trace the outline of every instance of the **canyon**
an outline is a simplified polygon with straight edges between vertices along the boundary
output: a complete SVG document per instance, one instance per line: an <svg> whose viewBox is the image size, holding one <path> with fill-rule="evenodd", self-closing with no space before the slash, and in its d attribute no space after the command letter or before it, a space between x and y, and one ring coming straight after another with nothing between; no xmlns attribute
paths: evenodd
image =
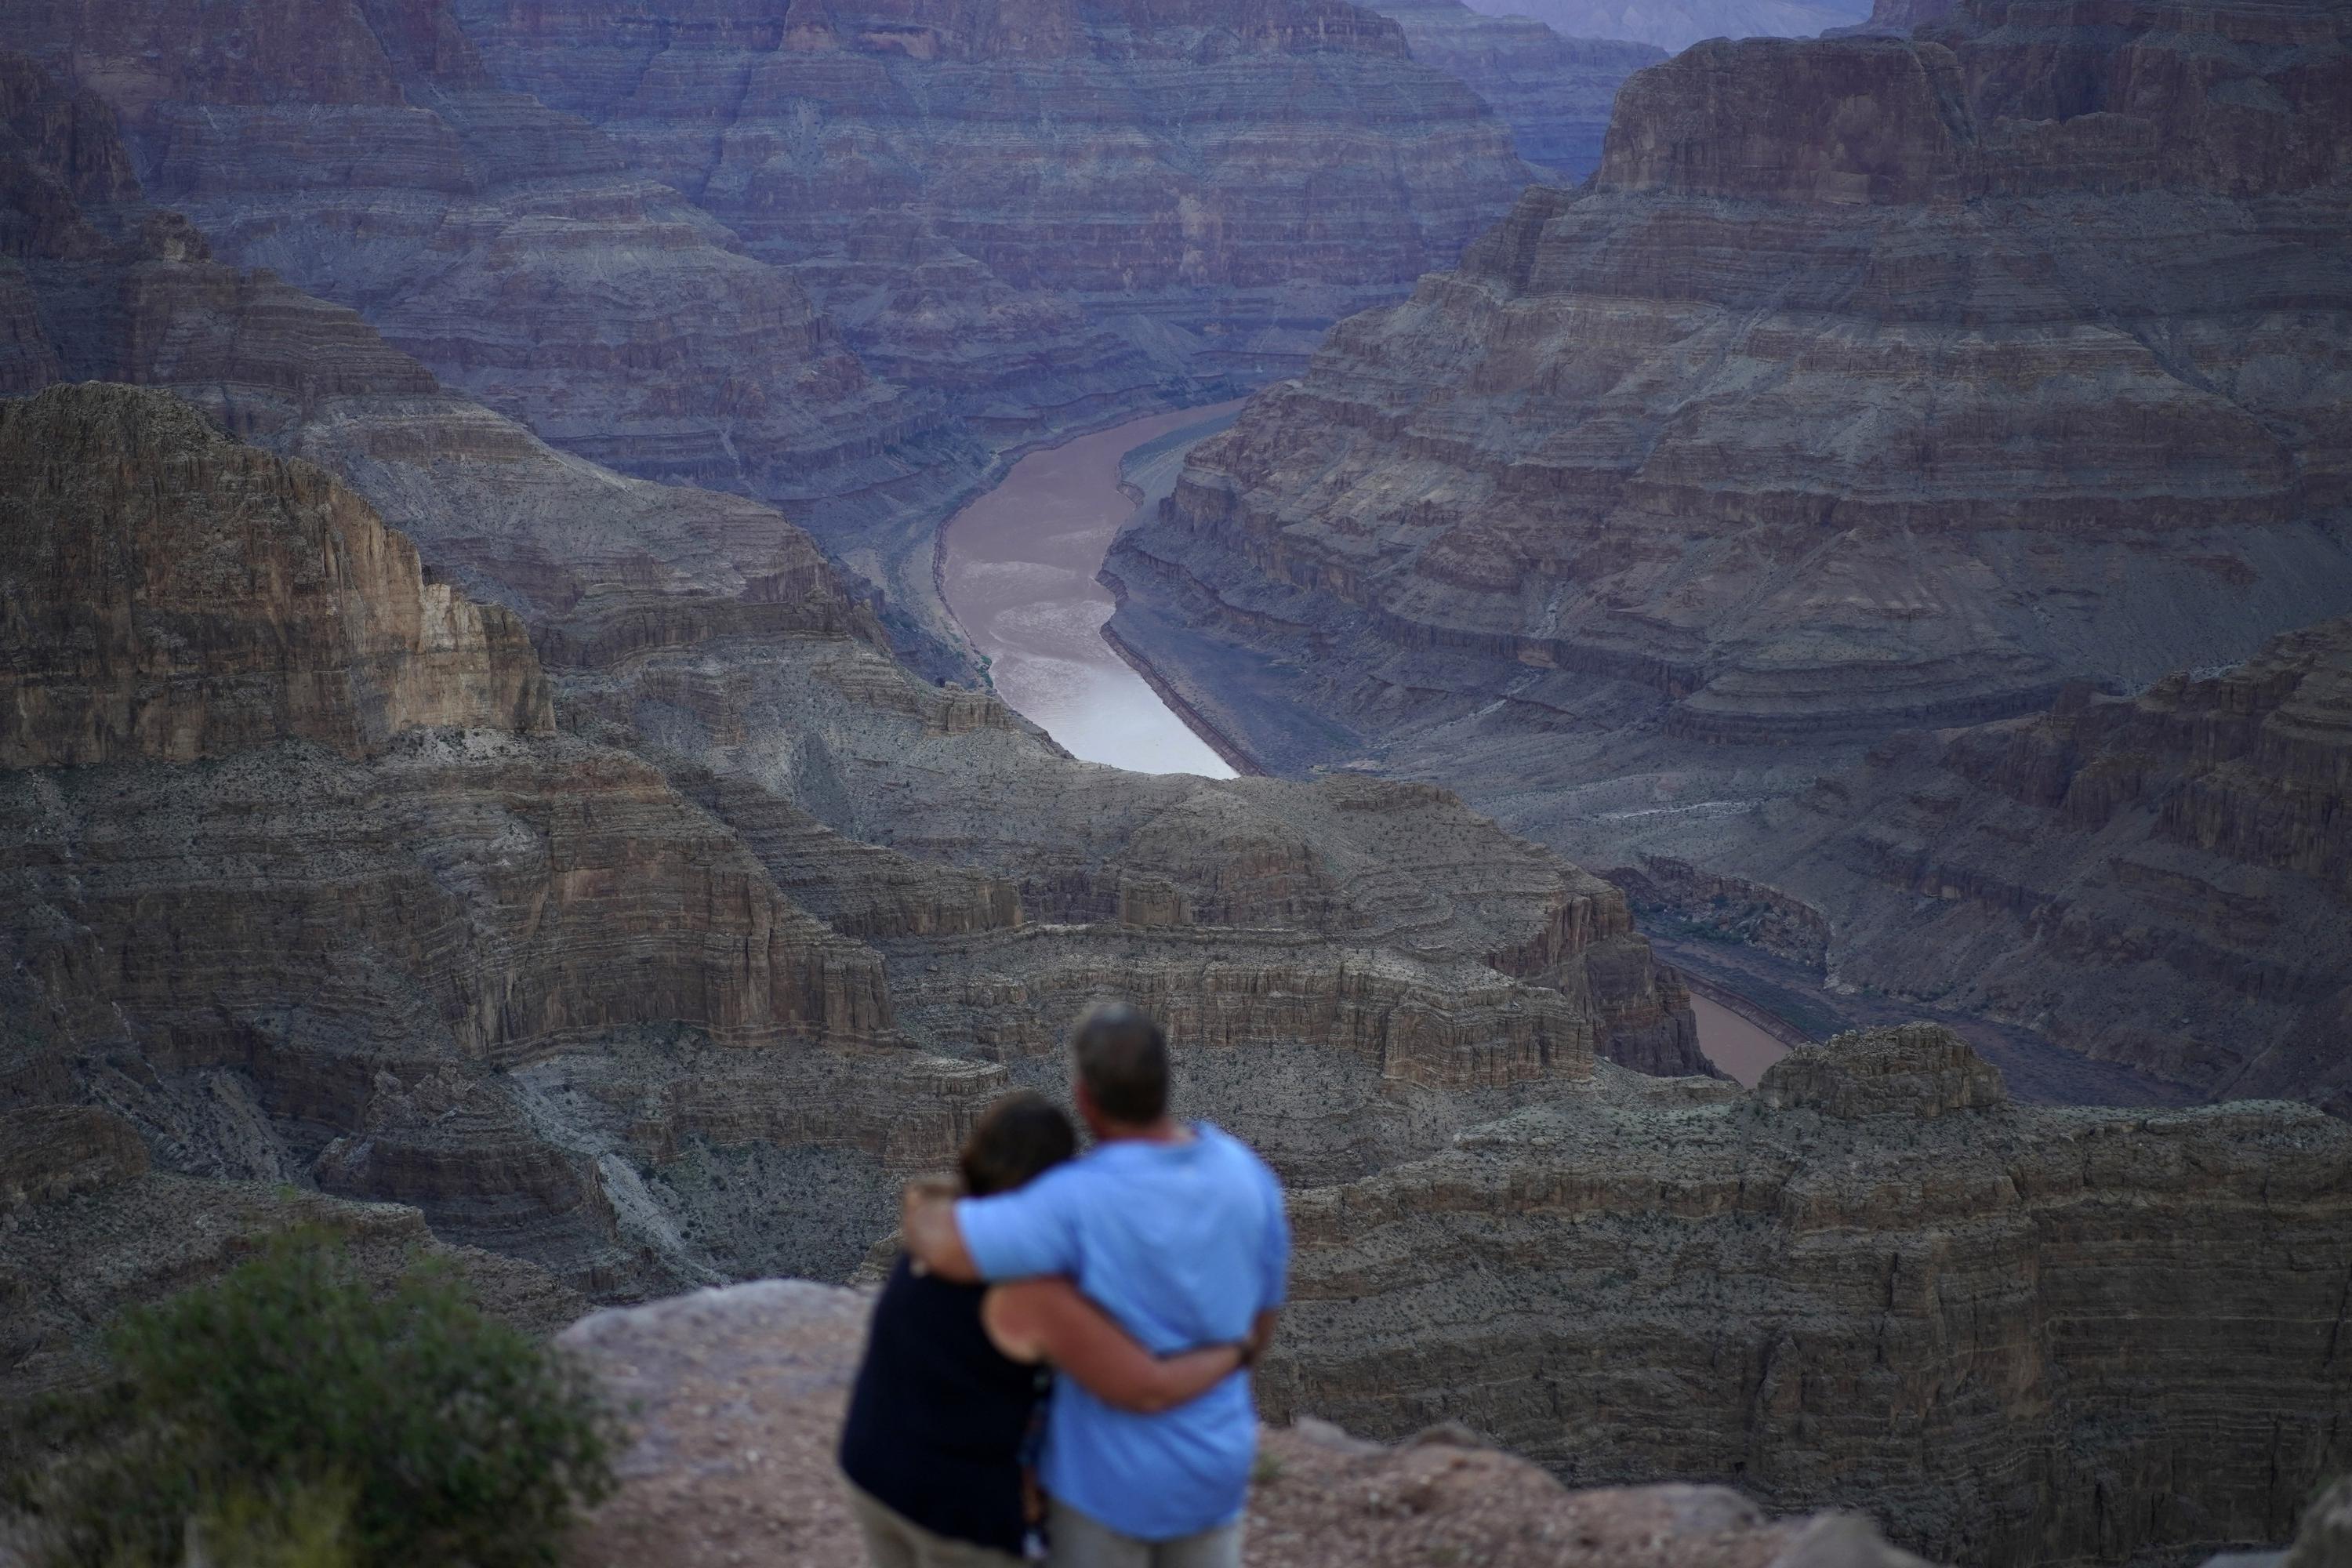
<svg viewBox="0 0 2352 1568"><path fill-rule="evenodd" d="M833 557L877 586L898 646L930 674L970 675L971 653L930 579L938 524L1021 448L1172 404L1212 401L1303 362L1323 326L1450 262L1530 178L1506 124L1461 80L1414 59L1395 23L1337 0L1264 0L1255 5L850 13L704 0L650 17L606 0L513 6L498 0L335 0L326 13L242 0L190 37L170 9L98 0L41 0L12 10L0 39L112 110L145 194L187 217L218 258L353 310L440 382L562 450L630 475L744 494L791 507ZM1604 49L1537 134L1590 138L1622 69Z"/></svg>
<svg viewBox="0 0 2352 1568"><path fill-rule="evenodd" d="M1822 980L1955 1005L2208 1093L2305 1025L2291 1002L2253 1023L2229 1009L2281 984L2188 957L2133 971L2135 936L2067 942L2065 901L2004 893L2045 979L2042 998L1971 989L1990 946L1847 968L1891 910L1758 838L1822 778L1851 795L1891 737L2016 720L2089 689L2122 697L2249 659L2269 637L2342 614L2352 597L2346 524L2348 167L2352 61L2340 7L2136 7L2119 31L2082 7L1982 3L1896 37L1703 43L1627 82L1594 180L1573 192L1535 186L1454 272L1425 279L1409 302L1341 322L1306 374L1255 396L1231 432L1201 445L1166 502L1117 542L1107 566L1126 593L1110 630L1239 752L1276 773L1345 765L1446 781L1509 827L1630 880L1653 911L1685 918L1717 900L1792 928L1780 950ZM2071 964L2083 1006L2099 1006L2083 967L2153 983L2137 1026L2072 1026L2052 1013L2046 991ZM2241 859L2226 885L2242 907L2340 923L2340 901ZM2334 944L2284 989L2319 1005ZM1903 838L1899 819L1857 835Z"/></svg>
<svg viewBox="0 0 2352 1568"><path fill-rule="evenodd" d="M1362 1172L1611 1053L1671 1070L1703 1070L1679 984L1652 963L1616 890L1501 834L1425 786L1132 776L1071 761L984 693L931 687L903 668L824 572L797 621L759 616L774 578L672 643L555 644L576 662L542 667L517 614L455 595L353 491L315 467L238 443L160 392L63 386L0 410L11 609L5 787L12 1100L109 1104L184 1173L310 1183L337 1194L417 1204L441 1236L539 1261L573 1287L603 1293L772 1268L844 1270L865 1252L898 1172L944 1161L977 1107L1011 1082L1056 1079L1055 1025L1108 989L1160 1005L1192 1046L1198 1101L1302 1173ZM1312 1093L1287 1075L1305 1058L1327 1064Z"/></svg>
<svg viewBox="0 0 2352 1568"><path fill-rule="evenodd" d="M261 1234L323 1225L384 1274L413 1250L444 1257L505 1317L565 1339L648 1413L649 1445L577 1560L843 1554L850 1536L822 1457L902 1179L938 1169L1005 1089L1063 1089L1067 1025L1107 995L1153 1010L1176 1041L1179 1107L1250 1139L1288 1184L1298 1250L1284 1334L1257 1374L1273 1458L1253 1507L1268 1561L1917 1565L2137 1563L2285 1541L2314 1483L2351 1466L2352 1125L2346 855L2352 48L2340 6L1888 0L1875 16L1702 4L1545 27L1432 0L839 7L593 0L228 0L204 26L121 0L29 0L0 25L0 1410L89 1377L111 1314L222 1270ZM1241 776L1123 772L1010 669L1024 616L1156 700ZM1700 1050L1700 1011L1749 1030L1728 1077ZM1843 26L1855 37L1696 43L1672 32ZM715 1366L758 1394L711 1416Z"/></svg>

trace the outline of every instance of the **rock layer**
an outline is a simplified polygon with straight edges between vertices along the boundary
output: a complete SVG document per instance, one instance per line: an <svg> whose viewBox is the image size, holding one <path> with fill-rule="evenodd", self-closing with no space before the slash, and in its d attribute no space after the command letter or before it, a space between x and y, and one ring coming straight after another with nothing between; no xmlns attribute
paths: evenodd
<svg viewBox="0 0 2352 1568"><path fill-rule="evenodd" d="M1175 5L1042 4L1011 13L977 5L748 7L734 0L668 7L657 25L612 0L457 0L455 11L501 81L588 119L824 300L866 360L900 382L962 393L984 425L1013 436L1051 426L1073 403L1104 413L1149 399L1163 384L1221 371L1255 376L1303 352L1305 332L1454 257L1524 182L1502 126L1460 83L1412 59L1392 23L1337 0L1192 0Z"/></svg>
<svg viewBox="0 0 2352 1568"><path fill-rule="evenodd" d="M1410 303L1341 323L1306 375L1256 396L1230 431L1198 447L1171 500L1117 542L1107 567L1126 591L1113 630L1241 750L1280 773L1342 763L1451 783L1475 805L1586 865L1641 868L1688 886L1743 881L1866 950L1874 922L1828 865L1806 869L1768 843L1728 858L1740 815L1853 768L1890 734L2041 712L2076 682L2116 695L2250 657L2269 637L2342 613L2352 594L2347 543L2352 230L2352 58L2340 6L2083 9L1979 3L1896 37L1701 44L1621 90L1601 169L1580 191L1535 190L1450 273L1425 279ZM2028 1030L2219 1089L2239 1048L2218 1037L2190 1068L2165 1044L2093 1044L2095 990L2045 966L2032 999L1973 993L1969 959L1888 944L1886 961L1830 977L1983 1008ZM2162 879L2110 903L2118 949L2071 945L2068 958L2127 969ZM2281 883L2240 907L2318 932L2330 918ZM2322 995L2324 968L2270 994ZM2227 1036L2216 1008L2176 1027ZM1891 798L1885 837L1917 838ZM2168 980L2147 1012L2195 994Z"/></svg>
<svg viewBox="0 0 2352 1568"><path fill-rule="evenodd" d="M1756 1097L1627 1081L1605 1068L1589 1100L1563 1100L1465 1133L1449 1153L1293 1201L1299 1250L1284 1339L1265 1388L1273 1409L1322 1412L1376 1436L1456 1419L1586 1486L1673 1477L1730 1481L1776 1510L1848 1506L1867 1499L1898 1542L1935 1557L1969 1563L2102 1562L2286 1539L2311 1484L2352 1461L2340 1417L2352 1381L2341 1347L2346 1279L2352 1279L2352 1130L2308 1108L2269 1101L2167 1113L2011 1107L1990 1069L1946 1030L1919 1026L1807 1047L1769 1068Z"/></svg>
<svg viewBox="0 0 2352 1568"><path fill-rule="evenodd" d="M2071 675L2141 684L2173 667L2243 655L2262 635L2324 614L2352 579L2339 537L2351 444L2336 350L2352 332L2341 137L2352 72L2334 9L2147 14L2129 49L2053 11L2073 89L1981 6L1936 43L1872 39L1703 46L1627 83L1595 184L1578 194L1537 189L1450 274L1425 280L1411 303L1338 328L1307 377L1256 398L1230 433L1202 444L1164 514L1112 558L1125 583L1195 580L1236 628L1318 657L1370 726L1392 731L1415 705L1363 712L1383 687L1427 685L1571 709L1596 676L1642 693L1668 733L1712 742L1853 737L1913 723L1996 717L2044 700ZM2228 237L2227 289L2208 255L2145 236L2162 228ZM2273 32L2305 52L2267 55Z"/></svg>
<svg viewBox="0 0 2352 1568"><path fill-rule="evenodd" d="M2340 1043L2352 965L2352 876L2344 847L2352 624L2338 620L2278 638L2253 660L2223 671L2169 677L2132 700L2074 690L2046 713L2003 723L1897 738L1795 797L1697 829L1663 823L1634 843L1634 868L1699 855L1738 874L1711 889L1645 878L1659 909L1741 927L1769 901L1813 910L1822 939L1809 966L1895 994L2027 1022L2061 1045L2097 1058L2130 1063L2208 1096L2294 1096L2352 1115L2352 1081ZM1771 946L1784 926L1759 924L1755 939Z"/></svg>
<svg viewBox="0 0 2352 1568"><path fill-rule="evenodd" d="M5 1104L98 1100L130 1118L169 1169L294 1182L419 1206L440 1235L533 1258L599 1294L782 1266L846 1271L887 1224L890 1173L944 1163L982 1105L1013 1081L1058 1081L1060 1026L1102 994L1142 995L1179 1027L1191 1095L1300 1170L1335 1180L1440 1145L1454 1128L1583 1076L1601 1051L1696 1066L1687 999L1633 931L1622 896L1416 785L1141 778L1069 761L983 693L923 685L891 658L872 622L779 519L586 593L632 608L592 638L567 598L526 577L516 597L551 653L563 731L548 733L548 685L514 618L421 581L407 547L338 480L226 438L159 392L60 386L0 415L18 572L9 586L28 672L1 783L11 1010L28 1024L0 1062ZM366 605L318 616L311 571L339 554L374 563ZM542 447L517 455L517 475L555 495L581 477ZM394 484L412 462L369 474L412 504L467 498L465 483ZM728 557L802 554L806 572L751 575ZM418 605L440 606L442 640L377 637L414 623ZM442 517L434 541L470 541L467 519ZM209 614L184 626L165 612L202 598Z"/></svg>
<svg viewBox="0 0 2352 1568"><path fill-rule="evenodd" d="M186 762L296 736L351 756L381 752L401 732L420 727L492 728L541 735L553 730L550 693L516 618L424 582L413 546L383 527L357 498L319 469L270 458L217 433L193 408L106 394L53 392L0 411L0 767L138 760Z"/></svg>
<svg viewBox="0 0 2352 1568"><path fill-rule="evenodd" d="M438 0L338 0L326 6L289 7L257 0L208 11L200 27L173 8L92 0L37 0L12 10L5 43L32 52L116 110L148 195L185 213L228 260L268 268L310 292L357 310L447 382L560 445L640 474L718 481L786 495L840 494L895 481L946 455L935 412L872 380L800 289L669 189L635 173L593 129L496 85Z"/></svg>

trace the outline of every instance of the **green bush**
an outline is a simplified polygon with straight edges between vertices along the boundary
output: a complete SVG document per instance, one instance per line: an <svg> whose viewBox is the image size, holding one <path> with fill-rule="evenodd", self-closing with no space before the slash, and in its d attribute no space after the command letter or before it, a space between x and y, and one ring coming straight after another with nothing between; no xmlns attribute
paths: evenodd
<svg viewBox="0 0 2352 1568"><path fill-rule="evenodd" d="M452 1563L490 1568L550 1562L573 1510L608 1495L618 1428L583 1372L559 1352L482 1314L452 1273L430 1265L413 1268L387 1291L370 1287L336 1241L315 1232L280 1237L218 1282L125 1317L110 1338L115 1379L75 1412L73 1447L31 1483L25 1497L54 1539L53 1568L175 1568L194 1558L218 1568L369 1568Z"/></svg>

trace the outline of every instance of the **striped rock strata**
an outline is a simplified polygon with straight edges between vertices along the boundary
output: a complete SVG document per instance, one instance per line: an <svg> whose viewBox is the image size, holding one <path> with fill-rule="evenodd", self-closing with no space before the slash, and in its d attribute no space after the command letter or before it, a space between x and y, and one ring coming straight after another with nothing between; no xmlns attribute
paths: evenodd
<svg viewBox="0 0 2352 1568"><path fill-rule="evenodd" d="M1605 1068L1591 1090L1463 1133L1444 1155L1294 1198L1298 1256L1283 1342L1264 1387L1273 1409L1320 1412L1376 1436L1456 1419L1581 1486L1677 1479L1733 1483L1775 1510L1867 1506L1898 1542L1939 1560L1989 1563L2119 1562L2286 1540L2314 1484L2352 1464L2345 1288L2352 1277L2352 1128L2306 1107L2272 1101L2163 1112L2010 1106L1993 1072L1940 1026L1916 1026L1801 1048L1769 1070L1757 1094L1629 1079Z"/></svg>
<svg viewBox="0 0 2352 1568"><path fill-rule="evenodd" d="M1182 1031L1189 1093L1304 1173L1339 1179L1441 1144L1454 1128L1582 1077L1607 1050L1685 1069L1696 1063L1685 994L1633 932L1622 896L1420 787L1141 778L1069 761L987 696L915 680L857 616L730 616L679 594L677 637L570 644L580 662L544 671L510 612L478 606L420 575L415 554L338 480L233 441L158 392L78 385L0 407L6 602L21 641L0 803L11 1015L28 1021L0 1059L5 1104L100 1101L130 1118L169 1169L286 1181L419 1206L440 1235L532 1258L600 1294L781 1267L846 1271L887 1225L892 1173L942 1163L982 1104L1012 1082L1057 1080L1059 1027L1097 995L1145 995ZM824 573L802 598L847 605ZM771 580L743 586L753 608L782 592Z"/></svg>

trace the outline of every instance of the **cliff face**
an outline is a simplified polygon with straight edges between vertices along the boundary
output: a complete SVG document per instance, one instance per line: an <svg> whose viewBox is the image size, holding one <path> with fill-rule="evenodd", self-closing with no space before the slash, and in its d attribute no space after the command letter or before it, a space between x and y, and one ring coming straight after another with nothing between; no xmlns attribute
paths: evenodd
<svg viewBox="0 0 2352 1568"><path fill-rule="evenodd" d="M1896 739L1791 799L1699 831L1662 829L1635 841L1635 862L1701 857L1736 874L1709 899L1664 898L1667 909L1738 924L1767 895L1829 912L1827 941L1811 962L1849 984L2023 1021L2074 1051L2138 1066L2207 1096L2294 1096L2352 1114L2352 1076L2340 1047L2352 957L2347 936L2352 886L2344 837L2352 626L2340 620L2278 638L2252 661L2220 673L2172 676L2129 700L2074 690L2044 714L2001 723Z"/></svg>
<svg viewBox="0 0 2352 1568"><path fill-rule="evenodd" d="M323 471L271 458L215 432L194 410L122 395L54 395L0 407L0 767L126 761L188 762L294 736L353 757L383 751L400 732L421 727L488 728L543 735L553 729L550 693L516 618L422 581L415 552Z"/></svg>
<svg viewBox="0 0 2352 1568"><path fill-rule="evenodd" d="M2029 47L2000 8L1978 8L1938 41L1706 44L1628 82L1592 188L1534 192L1451 273L1426 280L1409 304L1345 322L1302 380L1263 394L1229 434L1201 446L1170 507L1112 563L1123 580L1193 578L1242 625L1254 616L1341 688L1381 683L1381 658L1428 649L1431 679L1386 681L1572 710L1598 676L1639 691L1667 732L1711 743L1848 737L2030 708L2071 675L2143 683L2171 668L2245 655L2263 636L2336 608L2349 575L2337 533L2352 450L2337 351L2352 331L2341 180L2352 70L2336 8L2146 14L2126 47L2062 9L2035 16L2060 41ZM2229 262L2150 234L2224 236ZM1392 732L1428 702L1404 701L1365 727Z"/></svg>
<svg viewBox="0 0 2352 1568"><path fill-rule="evenodd" d="M543 657L556 665L691 637L702 623L845 632L875 625L870 608L844 592L810 541L765 505L710 491L632 480L556 452L518 424L447 388L351 311L299 291L267 271L225 266L184 216L147 201L102 100L66 89L29 57L0 55L0 83L16 132L0 144L0 176L26 194L18 260L0 256L0 279L12 275L26 313L15 353L0 345L0 381L29 392L58 380L110 380L161 387L192 402L243 439L315 461L347 479L385 519L418 543L435 574L523 616Z"/></svg>
<svg viewBox="0 0 2352 1568"><path fill-rule="evenodd" d="M1455 0L1395 0L1370 7L1399 24L1415 59L1440 68L1472 87L1510 127L1519 157L1556 183L1580 182L1598 164L1613 100L1620 86L1633 72L1665 59L1664 49L1612 36L1565 37L1525 15L1487 16Z"/></svg>
<svg viewBox="0 0 2352 1568"><path fill-rule="evenodd" d="M458 0L453 8L499 80L600 125L641 166L684 192L822 300L870 365L908 384L950 389L994 437L1034 434L1074 403L1101 413L1143 403L1164 386L1225 374L1255 378L1304 353L1308 331L1451 258L1507 204L1526 177L1503 127L1461 83L1413 59L1392 23L1338 0L1195 0L1182 5L922 5L753 6L720 0L667 7L657 24L611 0Z"/></svg>
<svg viewBox="0 0 2352 1568"><path fill-rule="evenodd" d="M1991 721L2047 709L2071 680L2132 692L2175 671L2243 660L2273 635L2342 613L2352 587L2346 542L2352 213L2344 182L2352 72L2340 6L2084 9L1984 5L1897 38L1702 44L1625 84L1594 183L1576 192L1540 189L1408 304L1342 322L1305 376L1259 395L1228 433L1200 445L1170 501L1116 544L1108 566L1128 594L1114 626L1184 698L1276 769L1368 759L1393 773L1448 779L1475 805L1586 865L1624 868L1650 852L1716 879L1763 864L1798 902L1814 884L1764 846L1751 862L1719 856L1740 812L1794 796L1897 731ZM1918 973L1875 963L1867 982L1928 997L1966 965L1926 954ZM1874 916L1827 902L1812 913L1866 946ZM2041 1004L1996 1010L2039 1028Z"/></svg>
<svg viewBox="0 0 2352 1568"><path fill-rule="evenodd" d="M270 269L309 292L354 309L446 382L561 446L642 475L700 479L792 497L844 497L898 483L958 456L933 407L873 380L791 278L746 255L733 237L668 188L639 174L595 131L525 96L499 89L438 0L340 0L320 8L251 1L207 11L201 26L173 7L93 0L34 0L12 10L7 38L115 110L147 195L187 215L226 260Z"/></svg>
<svg viewBox="0 0 2352 1568"><path fill-rule="evenodd" d="M1582 1486L1671 1476L1732 1481L1776 1510L1869 1504L1898 1542L1938 1559L1975 1563L2093 1562L2288 1538L2310 1486L2350 1459L2341 1421L2352 1373L2340 1346L2352 1222L2352 1130L2307 1108L2268 1102L2162 1114L2005 1105L1997 1076L1941 1028L1923 1025L1801 1049L1770 1069L1755 1098L1617 1081L1465 1133L1445 1155L1294 1200L1299 1254L1280 1355L1264 1387L1273 1409L1316 1411L1377 1436L1456 1418Z"/></svg>

